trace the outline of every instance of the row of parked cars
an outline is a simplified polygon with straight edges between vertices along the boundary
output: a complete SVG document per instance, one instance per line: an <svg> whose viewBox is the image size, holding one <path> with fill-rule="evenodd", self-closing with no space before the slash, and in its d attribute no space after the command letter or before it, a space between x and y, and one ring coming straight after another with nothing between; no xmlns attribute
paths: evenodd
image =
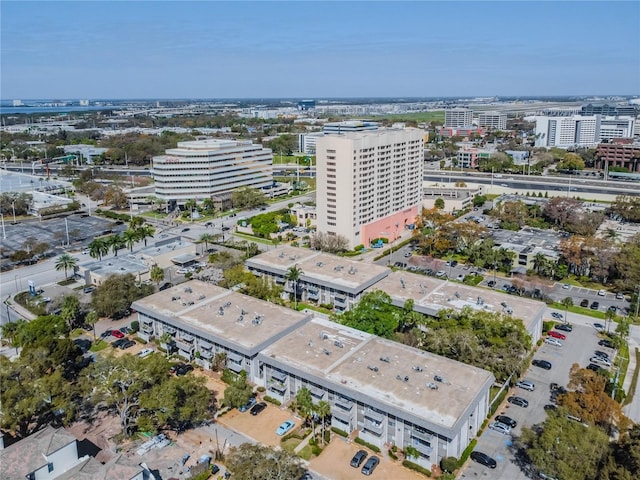
<svg viewBox="0 0 640 480"><path fill-rule="evenodd" d="M373 473L375 469L380 462L380 460L377 456L373 455L367 459L364 465L361 470L362 474L369 476ZM355 468L359 468L366 459L368 454L365 450L359 450L354 456L351 460L350 465Z"/></svg>

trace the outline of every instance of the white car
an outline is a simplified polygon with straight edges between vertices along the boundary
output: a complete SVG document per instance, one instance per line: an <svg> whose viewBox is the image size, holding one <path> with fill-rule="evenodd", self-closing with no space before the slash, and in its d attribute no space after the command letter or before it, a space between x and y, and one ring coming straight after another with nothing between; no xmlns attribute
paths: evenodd
<svg viewBox="0 0 640 480"><path fill-rule="evenodd" d="M563 346L563 342L558 339L552 337L549 337L545 338L545 343L549 344L554 346L561 347Z"/></svg>
<svg viewBox="0 0 640 480"><path fill-rule="evenodd" d="M137 354L140 358L144 358L150 355L154 352L154 350L150 348L146 348L142 350Z"/></svg>
<svg viewBox="0 0 640 480"><path fill-rule="evenodd" d="M510 433L511 427L496 421L497 422L492 422L489 426L490 429L498 432L505 435L509 435Z"/></svg>
<svg viewBox="0 0 640 480"><path fill-rule="evenodd" d="M606 296L606 291L602 289L600 289L597 294L599 296Z"/></svg>
<svg viewBox="0 0 640 480"><path fill-rule="evenodd" d="M534 391L535 389L535 385L532 381L528 380L524 379L526 380L521 380L516 383L516 386L529 391Z"/></svg>
<svg viewBox="0 0 640 480"><path fill-rule="evenodd" d="M442 271L438 271L436 274L437 277L442 277L446 275L446 272Z"/></svg>

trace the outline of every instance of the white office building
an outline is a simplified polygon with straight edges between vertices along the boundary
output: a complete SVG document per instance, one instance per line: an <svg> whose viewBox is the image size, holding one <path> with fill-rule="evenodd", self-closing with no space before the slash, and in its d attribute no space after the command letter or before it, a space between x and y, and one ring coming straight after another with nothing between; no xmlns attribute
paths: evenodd
<svg viewBox="0 0 640 480"><path fill-rule="evenodd" d="M489 128L496 130L506 130L507 126L507 117L506 113L499 112L495 111L489 112L480 112L478 115L478 122L477 120L478 127Z"/></svg>
<svg viewBox="0 0 640 480"><path fill-rule="evenodd" d="M444 128L449 127L453 128L462 127L470 127L473 123L473 114L472 110L465 108L452 108L445 110L445 119Z"/></svg>
<svg viewBox="0 0 640 480"><path fill-rule="evenodd" d="M536 117L536 147L557 147L561 148L578 147L594 147L604 139L619 138L628 138L633 136L635 120L631 117L603 117L599 115L586 116L582 115L574 115L566 117L554 117L548 116Z"/></svg>
<svg viewBox="0 0 640 480"><path fill-rule="evenodd" d="M347 237L350 249L359 244L367 246L375 239L384 237L391 241L398 237L398 232L414 223L422 201L422 181L424 158L424 133L421 129L403 128L329 134L317 139L316 149L317 169L317 201L318 231L333 235L339 235Z"/></svg>
<svg viewBox="0 0 640 480"><path fill-rule="evenodd" d="M155 194L167 202L182 205L191 199L200 200L232 191L237 188L245 187L260 188L271 186L273 182L272 167L272 151L250 141L234 140L206 139L208 140L179 142L176 148L167 149L165 155L153 157L153 171L155 183Z"/></svg>
<svg viewBox="0 0 640 480"><path fill-rule="evenodd" d="M314 132L312 133L302 133L298 135L298 147L299 151L304 153L308 155L315 155L316 151L316 147L317 139L325 134L322 132Z"/></svg>

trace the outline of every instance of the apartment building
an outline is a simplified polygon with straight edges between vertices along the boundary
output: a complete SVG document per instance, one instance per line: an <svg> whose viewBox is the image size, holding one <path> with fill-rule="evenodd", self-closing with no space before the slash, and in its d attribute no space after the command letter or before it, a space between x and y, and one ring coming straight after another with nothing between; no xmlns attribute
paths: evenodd
<svg viewBox="0 0 640 480"><path fill-rule="evenodd" d="M507 114L505 113L494 111L487 112L480 112L478 115L477 125L480 127L490 128L494 130L506 130L507 126Z"/></svg>
<svg viewBox="0 0 640 480"><path fill-rule="evenodd" d="M594 147L604 139L632 137L634 133L635 119L631 117L604 117L597 114L589 116L577 115L565 117L554 117L546 116L536 117L536 147L557 147L561 148L578 147Z"/></svg>
<svg viewBox="0 0 640 480"><path fill-rule="evenodd" d="M489 159L492 153L495 153L495 150L482 149L475 147L464 146L457 153L458 166L462 168L478 168L478 160L483 159Z"/></svg>
<svg viewBox="0 0 640 480"><path fill-rule="evenodd" d="M472 110L465 108L451 108L445 110L445 120L444 127L456 128L461 127L470 127L473 123L473 114Z"/></svg>
<svg viewBox="0 0 640 480"><path fill-rule="evenodd" d="M273 182L272 167L272 151L250 141L214 139L179 142L176 148L167 149L165 155L154 157L152 173L155 181L155 195L167 202L170 206L183 205L189 200L193 199L197 201L244 187L261 188L271 186Z"/></svg>
<svg viewBox="0 0 640 480"><path fill-rule="evenodd" d="M346 237L350 249L359 244L369 246L373 240L382 237L393 241L401 230L414 223L422 200L422 182L424 159L424 133L421 129L400 128L328 134L317 139L316 151L317 167L317 199L318 231Z"/></svg>
<svg viewBox="0 0 640 480"><path fill-rule="evenodd" d="M414 446L420 457L411 460L429 468L447 456L459 457L480 429L489 411L489 392L495 378L490 372L344 326L319 317L298 312L202 282L194 280L134 302L140 323L140 335L147 339L169 333L183 358L192 360L208 369L215 354L225 354L228 368L236 372L246 371L248 381L265 388L268 395L285 403L291 401L302 387L310 389L314 402L324 400L330 403L332 425L351 434L357 430L360 437L382 449L388 443L403 448Z"/></svg>

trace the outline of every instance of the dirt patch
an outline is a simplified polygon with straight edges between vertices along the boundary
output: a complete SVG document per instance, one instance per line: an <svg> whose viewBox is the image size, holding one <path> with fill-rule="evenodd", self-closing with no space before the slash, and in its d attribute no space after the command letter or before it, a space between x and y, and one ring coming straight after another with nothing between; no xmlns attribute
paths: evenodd
<svg viewBox="0 0 640 480"><path fill-rule="evenodd" d="M294 417L290 411L281 409L267 403L268 407L255 417L248 412L239 412L236 408L222 417L218 418L218 422L230 428L242 433L255 440L266 445L273 446L280 446L282 436L278 436L275 432L279 425L287 420L292 420L296 425L295 429L301 425L302 420Z"/></svg>
<svg viewBox="0 0 640 480"><path fill-rule="evenodd" d="M324 450L320 456L315 458L310 461L310 468L319 473L327 478L336 479L341 479L356 478L360 477L360 470L362 466L357 469L350 466L350 461L357 451L361 449L367 450L360 445L353 443L349 443L344 439L335 435L331 442ZM397 461L392 461L382 454L375 454L382 460L372 475L371 478L402 480L424 480L424 476L405 468ZM373 452L368 451L369 457Z"/></svg>

